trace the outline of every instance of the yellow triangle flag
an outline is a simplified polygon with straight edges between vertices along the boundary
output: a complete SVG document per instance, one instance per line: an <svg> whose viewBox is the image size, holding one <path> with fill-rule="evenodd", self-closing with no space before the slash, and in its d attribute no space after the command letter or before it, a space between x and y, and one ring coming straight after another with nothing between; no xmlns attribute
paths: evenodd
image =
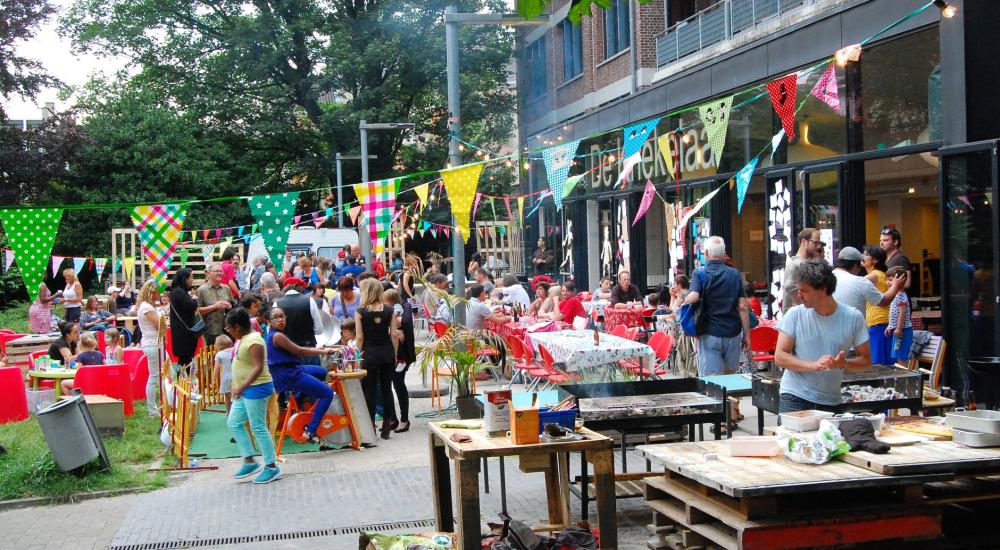
<svg viewBox="0 0 1000 550"><path fill-rule="evenodd" d="M671 179L674 179L675 175L674 161L671 138L673 135L672 131L657 138L658 149L662 156L666 164L668 174Z"/></svg>
<svg viewBox="0 0 1000 550"><path fill-rule="evenodd" d="M420 201L420 205L421 209L427 206L427 202L429 187L429 183L425 183L420 185L413 188L416 194Z"/></svg>
<svg viewBox="0 0 1000 550"><path fill-rule="evenodd" d="M456 223L456 227L465 241L469 238L471 209L476 192L480 175L484 165L480 164L466 166L440 171L446 189Z"/></svg>
<svg viewBox="0 0 1000 550"><path fill-rule="evenodd" d="M131 281L134 268L136 262L136 258L122 258L122 265L123 275L126 280Z"/></svg>
<svg viewBox="0 0 1000 550"><path fill-rule="evenodd" d="M523 225L523 213L525 201L525 197L522 196L517 198L518 209L519 215L518 221L519 225Z"/></svg>

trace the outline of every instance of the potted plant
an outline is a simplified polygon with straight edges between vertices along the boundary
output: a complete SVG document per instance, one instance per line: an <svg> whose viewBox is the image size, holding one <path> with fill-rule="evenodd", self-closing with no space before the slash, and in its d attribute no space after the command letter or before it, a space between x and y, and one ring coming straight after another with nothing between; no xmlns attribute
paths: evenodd
<svg viewBox="0 0 1000 550"><path fill-rule="evenodd" d="M459 323L451 323L445 332L426 344L418 354L417 361L422 374L429 370L450 378L460 418L464 419L481 417L481 412L475 401L473 390L474 381L490 360L490 356L486 352L491 349L503 352L505 345L502 338L488 330L471 330ZM461 304L468 303L464 298L449 295L428 285L426 291L439 293L444 299L443 307L448 307L452 314L450 318L455 319L455 309Z"/></svg>

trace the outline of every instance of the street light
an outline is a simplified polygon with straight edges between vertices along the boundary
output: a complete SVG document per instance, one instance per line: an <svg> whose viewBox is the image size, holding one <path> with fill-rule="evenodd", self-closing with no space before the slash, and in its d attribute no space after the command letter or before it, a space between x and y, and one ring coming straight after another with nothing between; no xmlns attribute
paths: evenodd
<svg viewBox="0 0 1000 550"><path fill-rule="evenodd" d="M459 136L461 131L461 122L459 68L459 44L458 25L474 25L535 26L547 24L550 20L547 15L527 20L518 14L474 13L458 13L456 6L447 6L445 10L446 36L446 60L449 124L449 131L452 136ZM460 232L456 230L453 234L453 273L452 278L454 295L465 297L465 273L464 248L465 244ZM462 165L462 157L458 142L454 139L449 139L449 165L455 167ZM465 318L464 306L459 302L455 312L456 321L464 324ZM453 215L452 226L458 226Z"/></svg>
<svg viewBox="0 0 1000 550"><path fill-rule="evenodd" d="M342 160L359 160L363 157L359 155L343 155L338 152L335 157L336 165L337 192L338 218L338 227L343 228L343 192L342 169ZM377 155L368 155L367 159L377 159Z"/></svg>
<svg viewBox="0 0 1000 550"><path fill-rule="evenodd" d="M362 183L366 183L369 181L367 135L367 130L409 130L415 128L415 124L407 122L379 123L368 123L363 119L359 121L361 152L360 156L362 164ZM372 246L368 232L359 229L359 241L361 246L362 256L371 260Z"/></svg>

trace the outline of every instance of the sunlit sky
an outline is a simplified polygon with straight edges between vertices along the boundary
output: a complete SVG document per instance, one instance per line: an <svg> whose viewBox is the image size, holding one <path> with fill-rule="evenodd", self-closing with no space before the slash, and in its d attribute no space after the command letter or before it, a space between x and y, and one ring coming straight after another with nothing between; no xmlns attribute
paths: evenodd
<svg viewBox="0 0 1000 550"><path fill-rule="evenodd" d="M52 17L37 33L33 40L19 44L18 50L21 55L39 60L50 74L70 86L79 86L85 83L92 74L99 73L111 74L123 67L126 61L119 59L104 59L88 54L78 55L73 53L71 41L60 37L56 31L58 17ZM47 102L55 102L57 111L69 107L66 103L58 101L58 89L46 89L33 100L25 101L15 95L3 103L10 119L40 119L40 107ZM72 4L72 0L51 0L52 4L62 11ZM514 0L507 0L509 10L513 10Z"/></svg>

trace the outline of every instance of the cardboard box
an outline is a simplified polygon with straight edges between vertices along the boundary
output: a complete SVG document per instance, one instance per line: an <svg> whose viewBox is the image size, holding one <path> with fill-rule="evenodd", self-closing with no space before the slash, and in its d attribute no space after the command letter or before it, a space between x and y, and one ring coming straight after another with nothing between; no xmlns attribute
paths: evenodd
<svg viewBox="0 0 1000 550"><path fill-rule="evenodd" d="M511 390L485 391L484 422L484 427L487 433L491 435L503 435L510 430L510 411L512 394Z"/></svg>
<svg viewBox="0 0 1000 550"><path fill-rule="evenodd" d="M511 414L510 418L511 424L511 440L515 445L528 444L538 444L540 440L539 437L539 410L535 408L516 409L511 406Z"/></svg>
<svg viewBox="0 0 1000 550"><path fill-rule="evenodd" d="M84 395L87 405L99 433L103 436L111 436L120 437L124 435L125 426L123 401L103 395ZM60 399L67 399L71 396L61 396Z"/></svg>

